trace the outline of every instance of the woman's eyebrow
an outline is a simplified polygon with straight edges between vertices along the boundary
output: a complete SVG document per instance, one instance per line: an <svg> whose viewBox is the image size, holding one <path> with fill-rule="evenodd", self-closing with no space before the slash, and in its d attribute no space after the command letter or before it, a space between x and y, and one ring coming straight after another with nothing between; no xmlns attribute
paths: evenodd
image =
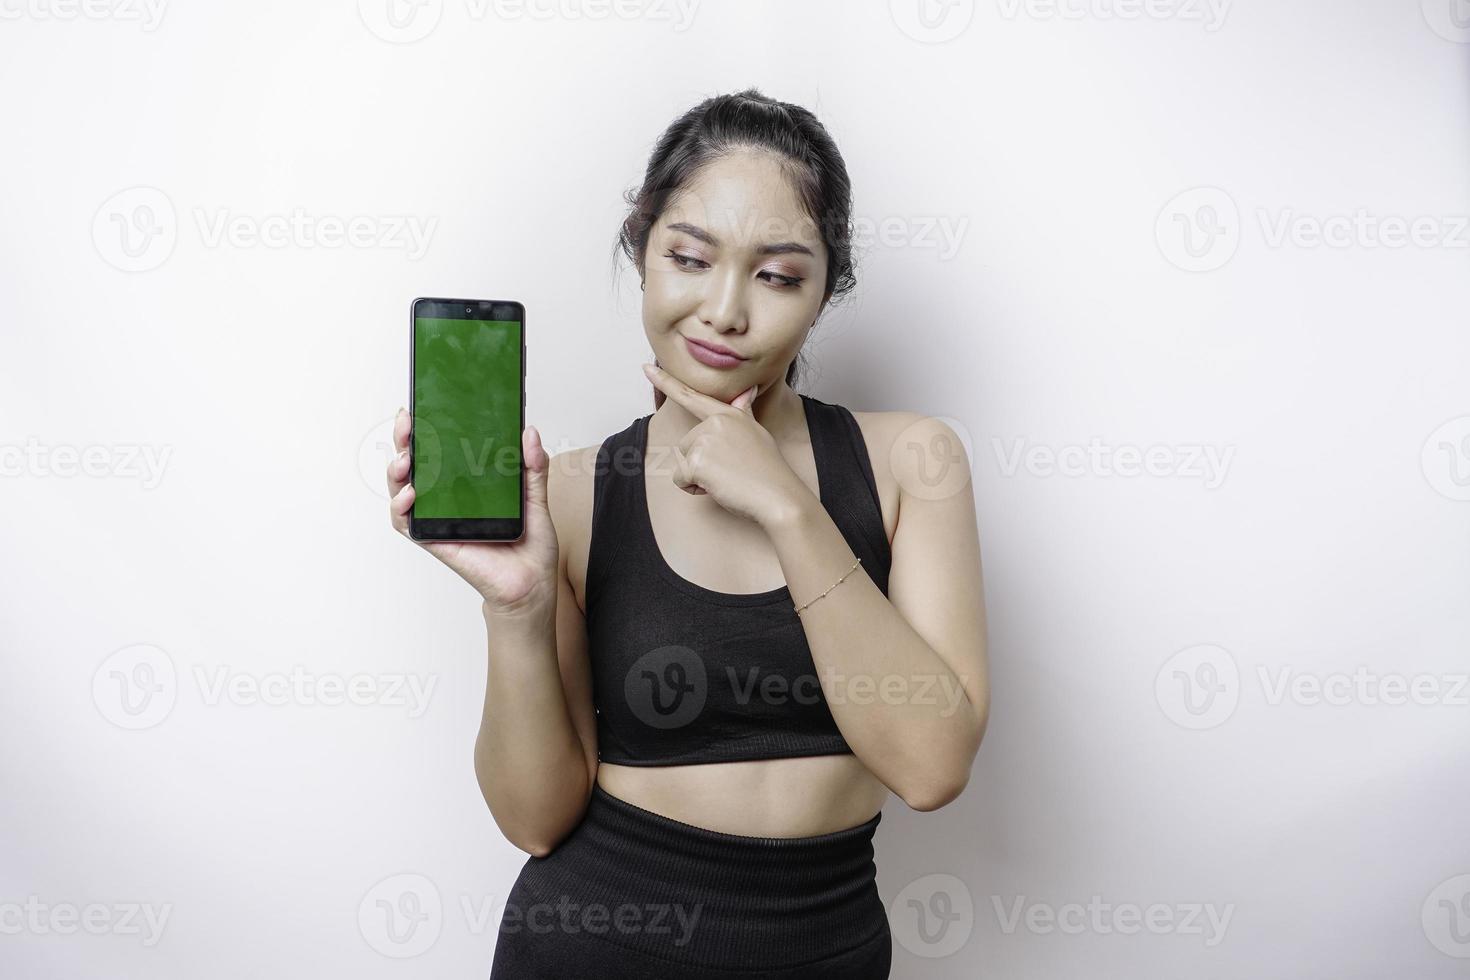
<svg viewBox="0 0 1470 980"><path fill-rule="evenodd" d="M762 255L795 253L813 256L812 250L803 244L796 242L762 244L756 249L757 253ZM684 222L677 222L668 225L669 229L684 232L714 247L719 247L720 243L712 234L697 226Z"/></svg>

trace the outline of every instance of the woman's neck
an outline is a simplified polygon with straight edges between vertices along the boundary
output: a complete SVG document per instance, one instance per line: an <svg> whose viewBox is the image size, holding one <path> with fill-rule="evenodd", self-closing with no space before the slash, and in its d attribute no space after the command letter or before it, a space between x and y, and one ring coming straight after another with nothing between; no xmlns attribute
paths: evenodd
<svg viewBox="0 0 1470 980"><path fill-rule="evenodd" d="M783 379L769 389L760 391L752 403L752 411L756 421L769 431L778 443L806 436L805 412L801 397ZM673 445L702 420L672 399L666 398L650 420L650 439L655 438L654 427L658 429L656 440L661 445Z"/></svg>

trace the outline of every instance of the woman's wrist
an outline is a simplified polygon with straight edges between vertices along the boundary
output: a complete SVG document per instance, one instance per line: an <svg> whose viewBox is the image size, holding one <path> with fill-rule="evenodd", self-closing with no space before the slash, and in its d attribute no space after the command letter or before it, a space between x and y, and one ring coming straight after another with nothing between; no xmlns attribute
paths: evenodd
<svg viewBox="0 0 1470 980"><path fill-rule="evenodd" d="M499 630L532 630L555 624L555 599L533 594L525 599L510 603L502 603L482 597L482 615L488 628Z"/></svg>
<svg viewBox="0 0 1470 980"><path fill-rule="evenodd" d="M824 510L820 501L803 483L789 492L774 496L768 511L758 522L770 534L787 531L809 521L818 512Z"/></svg>

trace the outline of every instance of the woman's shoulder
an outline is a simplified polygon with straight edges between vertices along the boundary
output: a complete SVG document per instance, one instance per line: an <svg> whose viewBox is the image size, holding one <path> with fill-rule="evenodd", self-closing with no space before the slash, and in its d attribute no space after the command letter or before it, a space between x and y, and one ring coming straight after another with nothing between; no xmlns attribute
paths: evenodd
<svg viewBox="0 0 1470 980"><path fill-rule="evenodd" d="M570 515L575 511L586 511L589 517L596 475L600 469L605 469L612 460L602 461L604 448L614 453L620 446L627 445L636 428L645 416L631 421L623 428L606 436L596 443L562 450L551 454L548 466L548 504L555 518L558 505Z"/></svg>
<svg viewBox="0 0 1470 980"><path fill-rule="evenodd" d="M861 411L849 409L863 436L891 538L896 528L900 497L905 493L931 499L942 485L944 496L955 491L957 485L967 484L972 467L967 429L959 420L951 417L907 410Z"/></svg>
<svg viewBox="0 0 1470 980"><path fill-rule="evenodd" d="M597 474L612 466L627 465L620 457L604 459L604 447L616 454L619 447L628 445L639 424L647 415L630 422L623 428L592 444L566 449L549 455L547 481L547 505L569 578L580 603L585 581L585 573L591 545L593 508Z"/></svg>
<svg viewBox="0 0 1470 980"><path fill-rule="evenodd" d="M902 447L903 432L923 417L917 412L885 410L857 410L841 404L840 408L851 416L860 432L874 481L886 536L891 544L897 529L901 492L905 478L903 470L907 465Z"/></svg>
<svg viewBox="0 0 1470 980"><path fill-rule="evenodd" d="M591 535L594 479L601 443L559 451L549 457L547 478L547 504L566 574L578 603L582 605Z"/></svg>
<svg viewBox="0 0 1470 980"><path fill-rule="evenodd" d="M570 533L574 537L590 528L595 479L601 463L602 450L614 438L610 436L605 441L563 450L550 455L547 478L547 503L559 540L565 543Z"/></svg>
<svg viewBox="0 0 1470 980"><path fill-rule="evenodd" d="M925 441L936 436L958 436L949 419L909 410L858 410L845 405L838 406L851 415L862 433L870 454L875 460L889 456L895 449L904 453L904 447L915 441Z"/></svg>
<svg viewBox="0 0 1470 980"><path fill-rule="evenodd" d="M849 409L870 445L879 444L885 448L905 444L909 439L925 440L938 436L963 441L960 430L963 428L956 419L907 410L862 411Z"/></svg>

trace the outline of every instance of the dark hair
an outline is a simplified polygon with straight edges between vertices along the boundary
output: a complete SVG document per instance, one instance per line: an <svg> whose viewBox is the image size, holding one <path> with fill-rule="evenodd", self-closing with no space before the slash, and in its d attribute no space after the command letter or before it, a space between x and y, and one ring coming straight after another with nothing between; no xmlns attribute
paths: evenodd
<svg viewBox="0 0 1470 980"><path fill-rule="evenodd" d="M737 93L710 97L675 120L659 138L651 154L641 186L624 194L630 210L623 222L616 246L643 275L649 233L672 196L692 182L703 168L733 150L748 148L774 151L783 159L784 168L806 211L818 227L827 252L827 269L823 303L846 294L856 285L851 236L851 185L842 156L825 128L808 109L768 97L753 87ZM798 356L787 371L786 382L792 385L798 376ZM666 397L655 388L655 409Z"/></svg>

